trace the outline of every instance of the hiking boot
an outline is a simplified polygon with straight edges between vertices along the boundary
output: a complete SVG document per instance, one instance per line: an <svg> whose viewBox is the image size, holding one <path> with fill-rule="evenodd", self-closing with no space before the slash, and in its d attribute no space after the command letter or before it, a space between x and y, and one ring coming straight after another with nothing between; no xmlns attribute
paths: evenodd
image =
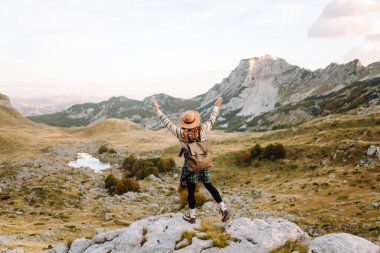
<svg viewBox="0 0 380 253"><path fill-rule="evenodd" d="M187 221L192 224L194 224L196 219L195 220L195 216L194 218L190 217L190 215L189 214L185 214L183 217L183 219Z"/></svg>
<svg viewBox="0 0 380 253"><path fill-rule="evenodd" d="M224 210L226 211L221 211L222 216L222 220L220 221L225 222L230 218L230 214L228 210Z"/></svg>

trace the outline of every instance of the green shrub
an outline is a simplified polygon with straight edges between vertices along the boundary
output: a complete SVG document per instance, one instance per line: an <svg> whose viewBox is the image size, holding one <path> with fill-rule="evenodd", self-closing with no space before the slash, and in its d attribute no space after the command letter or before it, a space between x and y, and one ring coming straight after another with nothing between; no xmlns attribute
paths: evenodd
<svg viewBox="0 0 380 253"><path fill-rule="evenodd" d="M112 148L108 150L108 153L112 154L116 154L117 153L115 149Z"/></svg>
<svg viewBox="0 0 380 253"><path fill-rule="evenodd" d="M110 189L115 186L118 180L113 174L110 174L106 177L105 182L105 188Z"/></svg>
<svg viewBox="0 0 380 253"><path fill-rule="evenodd" d="M268 144L265 148L261 148L260 144L256 144L252 149L242 151L236 155L235 160L236 165L241 166L246 166L251 164L252 160L254 160L254 162L253 166L255 167L259 167L259 160L262 159L274 160L279 159L284 159L286 155L286 151L284 146L283 145L279 143L274 143L276 144Z"/></svg>
<svg viewBox="0 0 380 253"><path fill-rule="evenodd" d="M264 149L262 153L262 158L264 159L268 159L272 160L281 159L285 158L286 153L285 151L285 147L281 144L278 143L274 144L268 144Z"/></svg>
<svg viewBox="0 0 380 253"><path fill-rule="evenodd" d="M108 147L105 145L101 145L98 150L99 155L100 154L104 154L102 153L108 152Z"/></svg>
<svg viewBox="0 0 380 253"><path fill-rule="evenodd" d="M273 146L273 150L272 151L275 158L276 159L284 159L286 154L285 148L282 144L278 143L277 143Z"/></svg>
<svg viewBox="0 0 380 253"><path fill-rule="evenodd" d="M260 144L256 144L251 150L251 158L254 159L259 158L262 152L262 148L261 148Z"/></svg>
<svg viewBox="0 0 380 253"><path fill-rule="evenodd" d="M175 167L175 162L173 158L159 158L141 159L137 159L132 155L124 159L122 166L124 170L128 171L130 177L134 177L134 176L138 179L143 179L153 173L157 178L161 172L167 172L171 170Z"/></svg>
<svg viewBox="0 0 380 253"><path fill-rule="evenodd" d="M132 168L134 164L137 159L133 154L129 156L124 159L122 164L122 168L127 171L130 171Z"/></svg>

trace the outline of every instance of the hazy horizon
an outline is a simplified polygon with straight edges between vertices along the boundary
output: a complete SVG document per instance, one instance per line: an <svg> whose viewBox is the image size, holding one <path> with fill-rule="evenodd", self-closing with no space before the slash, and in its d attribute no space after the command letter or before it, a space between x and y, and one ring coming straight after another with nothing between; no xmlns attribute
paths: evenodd
<svg viewBox="0 0 380 253"><path fill-rule="evenodd" d="M213 85L222 81L238 64L240 60L267 54L284 59L291 64L313 70L325 67L332 62L343 64L358 58L365 66L380 59L380 0L303 0L239 1L158 0L128 1L115 0L49 1L7 0L0 3L0 92L12 97L31 97L72 95L105 97L122 96L140 100L153 94L162 93L181 98L192 98L209 90Z"/></svg>

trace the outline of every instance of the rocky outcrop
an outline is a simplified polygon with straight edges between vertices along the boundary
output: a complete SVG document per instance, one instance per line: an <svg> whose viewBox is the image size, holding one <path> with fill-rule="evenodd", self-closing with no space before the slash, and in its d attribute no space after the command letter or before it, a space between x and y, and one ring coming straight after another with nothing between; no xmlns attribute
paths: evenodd
<svg viewBox="0 0 380 253"><path fill-rule="evenodd" d="M68 253L111 252L203 252L211 253L216 252L232 253L241 252L250 252L265 253L282 246L288 241L297 241L308 246L315 252L333 252L337 253L360 252L377 253L380 247L362 238L348 234L331 234L322 236L311 240L308 235L295 224L286 220L279 218L258 219L238 218L225 223L218 222L214 225L224 227L225 231L233 238L225 248L218 248L213 246L212 240L205 239L204 234L196 232L202 226L198 220L196 224L190 224L182 219L182 214L163 214L165 215L153 216L134 222L127 228L115 230L107 232L101 232L91 239L82 238L74 240L70 247L66 248L64 245L60 245L53 249L45 251L45 253L68 252ZM181 241L181 236L184 231L195 231L192 243ZM184 248L178 249L180 244Z"/></svg>
<svg viewBox="0 0 380 253"><path fill-rule="evenodd" d="M375 253L379 252L380 247L360 237L345 233L333 233L329 234L315 238L314 240L309 243L309 249L315 252L332 253L337 253L341 252L348 253L357 253L361 252L366 253L374 252Z"/></svg>

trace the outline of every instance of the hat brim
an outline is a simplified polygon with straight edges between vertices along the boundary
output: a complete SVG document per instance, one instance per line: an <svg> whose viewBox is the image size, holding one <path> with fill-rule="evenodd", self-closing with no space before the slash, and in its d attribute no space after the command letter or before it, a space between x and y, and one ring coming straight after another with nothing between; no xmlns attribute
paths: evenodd
<svg viewBox="0 0 380 253"><path fill-rule="evenodd" d="M179 125L181 128L185 128L188 129L196 127L200 125L201 121L201 117L199 112L192 110L193 114L194 112L195 117L194 121L191 123L186 123L183 119L184 113L181 114L178 120Z"/></svg>

